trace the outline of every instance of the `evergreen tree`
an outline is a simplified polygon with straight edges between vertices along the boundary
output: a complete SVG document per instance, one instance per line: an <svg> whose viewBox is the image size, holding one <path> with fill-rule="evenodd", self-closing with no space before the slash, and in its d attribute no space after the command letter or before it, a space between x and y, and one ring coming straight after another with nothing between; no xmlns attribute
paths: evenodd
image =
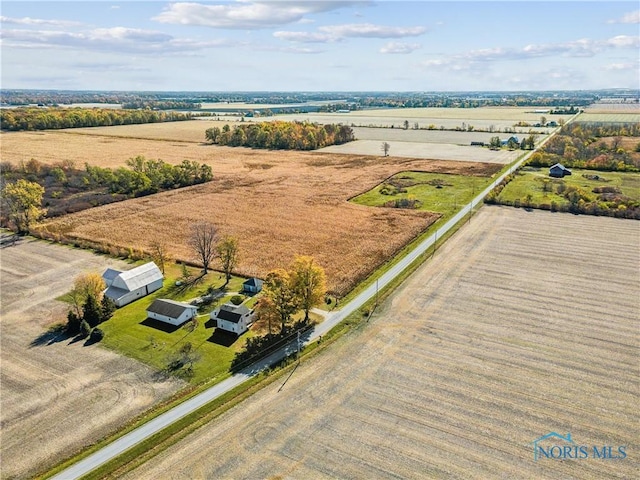
<svg viewBox="0 0 640 480"><path fill-rule="evenodd" d="M95 327L102 321L103 315L102 309L100 304L94 295L89 294L83 307L83 313L82 318L84 322L87 322L90 327Z"/></svg>

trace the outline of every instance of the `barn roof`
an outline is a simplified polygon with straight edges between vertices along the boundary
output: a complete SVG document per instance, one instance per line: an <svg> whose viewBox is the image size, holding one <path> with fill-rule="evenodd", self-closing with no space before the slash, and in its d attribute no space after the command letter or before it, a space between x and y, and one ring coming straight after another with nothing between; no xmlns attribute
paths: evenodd
<svg viewBox="0 0 640 480"><path fill-rule="evenodd" d="M133 291L139 288L152 283L158 280L162 280L163 276L160 270L153 261L149 263L139 266L131 270L121 272L118 276L122 282L127 288L129 291Z"/></svg>
<svg viewBox="0 0 640 480"><path fill-rule="evenodd" d="M102 278L106 281L109 282L111 281L121 273L123 273L121 271L110 268L109 268L102 274Z"/></svg>
<svg viewBox="0 0 640 480"><path fill-rule="evenodd" d="M146 311L173 318L178 318L185 310L192 309L198 308L186 303L165 299L156 299L146 310Z"/></svg>
<svg viewBox="0 0 640 480"><path fill-rule="evenodd" d="M224 304L220 308L215 317L234 323L238 323L240 321L241 317L249 313L250 311L246 306L242 305Z"/></svg>

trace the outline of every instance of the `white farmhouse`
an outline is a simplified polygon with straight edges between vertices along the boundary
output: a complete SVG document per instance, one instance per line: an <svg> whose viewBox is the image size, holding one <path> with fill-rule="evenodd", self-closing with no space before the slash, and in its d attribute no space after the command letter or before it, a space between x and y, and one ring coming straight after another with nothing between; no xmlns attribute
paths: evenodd
<svg viewBox="0 0 640 480"><path fill-rule="evenodd" d="M239 336L248 330L249 326L253 323L255 315L254 311L249 309L243 305L225 304L211 312L210 317L211 319L216 321L217 328L229 332L234 333Z"/></svg>
<svg viewBox="0 0 640 480"><path fill-rule="evenodd" d="M156 299L146 310L148 318L157 320L176 326L178 326L193 318L197 315L197 307L186 303L165 299Z"/></svg>
<svg viewBox="0 0 640 480"><path fill-rule="evenodd" d="M111 269L107 269L102 276L107 286L105 291L105 295L113 300L117 307L121 307L139 298L141 298L159 289L163 286L163 275L155 263L150 262L128 271L123 272Z"/></svg>

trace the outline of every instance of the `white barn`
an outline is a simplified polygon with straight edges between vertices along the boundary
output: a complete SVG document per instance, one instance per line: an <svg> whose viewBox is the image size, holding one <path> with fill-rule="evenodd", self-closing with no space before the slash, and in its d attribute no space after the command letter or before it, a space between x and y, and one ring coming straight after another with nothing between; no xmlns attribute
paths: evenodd
<svg viewBox="0 0 640 480"><path fill-rule="evenodd" d="M163 287L163 275L155 263L150 262L128 271L123 272L112 269L107 269L102 276L107 286L105 291L105 295L113 300L117 307L121 307L139 298L141 298Z"/></svg>
<svg viewBox="0 0 640 480"><path fill-rule="evenodd" d="M156 299L146 310L148 318L158 320L173 325L178 326L193 318L197 315L197 307L186 303L165 299Z"/></svg>
<svg viewBox="0 0 640 480"><path fill-rule="evenodd" d="M211 319L216 321L217 328L229 332L234 333L239 336L248 330L249 326L253 323L255 316L255 312L243 305L225 304L211 312L210 317Z"/></svg>

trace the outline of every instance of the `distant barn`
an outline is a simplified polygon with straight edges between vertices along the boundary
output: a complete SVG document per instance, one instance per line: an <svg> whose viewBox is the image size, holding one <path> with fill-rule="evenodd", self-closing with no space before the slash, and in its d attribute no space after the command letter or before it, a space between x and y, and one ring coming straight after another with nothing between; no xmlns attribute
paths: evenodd
<svg viewBox="0 0 640 480"><path fill-rule="evenodd" d="M571 171L559 163L557 163L550 167L549 172L549 176L557 178L562 178L565 176L571 175Z"/></svg>

